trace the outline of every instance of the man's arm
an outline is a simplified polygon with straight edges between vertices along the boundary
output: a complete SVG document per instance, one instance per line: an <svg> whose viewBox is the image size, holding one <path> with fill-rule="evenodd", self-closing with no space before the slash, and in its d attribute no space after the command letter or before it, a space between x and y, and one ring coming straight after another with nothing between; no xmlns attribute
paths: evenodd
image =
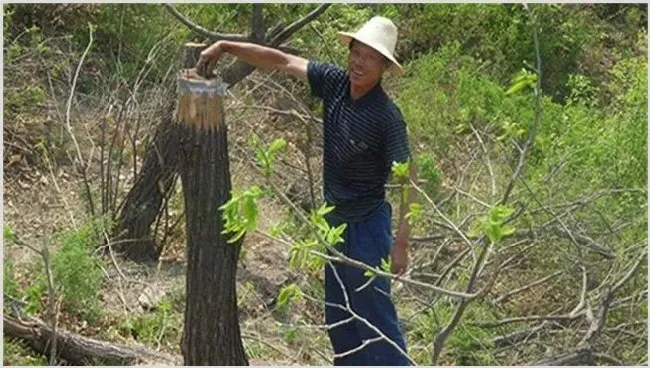
<svg viewBox="0 0 650 368"><path fill-rule="evenodd" d="M400 202L398 228L397 237L391 252L392 264L392 273L402 274L408 266L408 261L409 245L408 240L410 236L411 228L405 215L409 212L410 204L417 202L417 190L410 186L409 180L417 184L417 172L413 160L410 160L409 165L409 179L403 179L402 185L403 183L409 187L408 192L408 197L406 201L404 200L403 196L400 196Z"/></svg>
<svg viewBox="0 0 650 368"><path fill-rule="evenodd" d="M212 69L215 63L220 59L224 52L228 53L247 63L259 68L267 70L279 70L302 80L307 80L307 70L308 60L298 56L292 55L276 49L252 43L228 41L218 41L202 51L197 67L198 71Z"/></svg>

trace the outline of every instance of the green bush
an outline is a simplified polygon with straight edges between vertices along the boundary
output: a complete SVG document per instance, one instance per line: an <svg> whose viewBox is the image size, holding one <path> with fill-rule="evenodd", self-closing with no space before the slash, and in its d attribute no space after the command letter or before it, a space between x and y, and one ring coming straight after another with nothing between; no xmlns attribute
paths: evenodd
<svg viewBox="0 0 650 368"><path fill-rule="evenodd" d="M56 285L61 288L64 307L70 312L78 315L90 322L94 321L100 315L101 311L99 300L99 294L103 284L104 278L101 268L103 260L95 253L100 242L101 238L103 223L98 220L85 225L77 230L68 230L61 233L56 236L59 248L53 259L53 274Z"/></svg>
<svg viewBox="0 0 650 368"><path fill-rule="evenodd" d="M176 311L171 299L166 299L157 304L155 313L151 315L131 315L123 317L118 324L119 331L124 334L129 334L138 341L146 344L155 345L159 345L164 343L169 346L177 344L181 336L183 329L182 325L183 316L182 312Z"/></svg>

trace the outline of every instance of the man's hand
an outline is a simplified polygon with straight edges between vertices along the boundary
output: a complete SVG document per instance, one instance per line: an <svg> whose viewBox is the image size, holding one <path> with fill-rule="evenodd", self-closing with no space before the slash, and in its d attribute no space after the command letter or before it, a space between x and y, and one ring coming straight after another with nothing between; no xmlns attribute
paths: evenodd
<svg viewBox="0 0 650 368"><path fill-rule="evenodd" d="M199 60L196 65L196 69L199 75L204 76L208 76L214 68L214 67L219 60L223 54L223 45L221 41L218 41L207 48L201 52Z"/></svg>
<svg viewBox="0 0 650 368"><path fill-rule="evenodd" d="M398 274L400 275L404 273L408 267L409 262L408 253L408 248L407 239L402 239L398 238L395 243L392 247L391 252L391 272L394 274Z"/></svg>

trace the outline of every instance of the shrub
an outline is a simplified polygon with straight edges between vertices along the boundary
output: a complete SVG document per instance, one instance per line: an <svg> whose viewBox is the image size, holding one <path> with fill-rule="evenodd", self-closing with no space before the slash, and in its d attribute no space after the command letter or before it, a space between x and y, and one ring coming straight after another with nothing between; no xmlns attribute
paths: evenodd
<svg viewBox="0 0 650 368"><path fill-rule="evenodd" d="M77 230L66 230L56 236L60 248L53 258L53 274L56 285L61 287L64 307L69 311L86 319L90 322L96 319L100 313L99 295L104 281L101 267L102 261L95 253L101 238L103 224L99 221L94 221L83 226Z"/></svg>

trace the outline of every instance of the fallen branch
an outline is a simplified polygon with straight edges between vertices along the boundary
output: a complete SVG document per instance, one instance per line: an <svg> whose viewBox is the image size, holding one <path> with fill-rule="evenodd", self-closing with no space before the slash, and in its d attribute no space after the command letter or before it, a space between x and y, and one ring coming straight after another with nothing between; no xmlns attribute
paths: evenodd
<svg viewBox="0 0 650 368"><path fill-rule="evenodd" d="M4 328L3 332L6 337L18 339L26 342L31 348L40 353L49 356L51 343L54 336L59 342L56 348L58 357L66 360L76 366L95 365L98 361L110 365L131 365L140 364L163 365L177 365L181 363L181 358L167 355L162 353L154 352L142 347L115 344L85 337L59 329L55 333L43 322L37 319L22 320L3 315Z"/></svg>
<svg viewBox="0 0 650 368"><path fill-rule="evenodd" d="M512 296L530 289L538 285L543 283L552 278L560 274L561 270L554 273L543 278L533 282L529 284L519 288L503 294L496 299L495 302L500 303L507 300Z"/></svg>

